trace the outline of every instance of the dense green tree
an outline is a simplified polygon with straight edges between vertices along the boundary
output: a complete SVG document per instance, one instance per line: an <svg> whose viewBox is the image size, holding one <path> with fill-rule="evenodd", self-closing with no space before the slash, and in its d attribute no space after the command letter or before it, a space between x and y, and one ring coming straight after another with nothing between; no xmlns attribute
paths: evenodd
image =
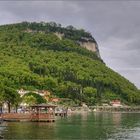
<svg viewBox="0 0 140 140"><path fill-rule="evenodd" d="M86 102L87 102L88 105L92 105L96 103L97 91L97 89L92 87L85 87L83 90L84 97Z"/></svg>
<svg viewBox="0 0 140 140"><path fill-rule="evenodd" d="M0 94L0 113L2 113L2 108L4 100L4 97L2 91Z"/></svg>
<svg viewBox="0 0 140 140"><path fill-rule="evenodd" d="M25 96L22 101L22 102L27 104L27 106L31 106L36 104L37 102L36 98L32 95L28 96Z"/></svg>
<svg viewBox="0 0 140 140"><path fill-rule="evenodd" d="M28 101L28 99L30 103L31 102L31 104L29 103L27 104L31 105L32 104L37 104L46 103L46 101L41 95L34 93L29 93L25 94L22 98L24 102L25 101L26 103L26 99L28 103ZM31 97L31 98L30 99L30 97ZM33 99L33 100L32 101L32 99Z"/></svg>
<svg viewBox="0 0 140 140"><path fill-rule="evenodd" d="M13 106L15 107L16 111L17 114L17 110L19 106L22 101L22 100L19 94L16 94L16 95L13 101Z"/></svg>
<svg viewBox="0 0 140 140"><path fill-rule="evenodd" d="M128 104L140 104L140 91L136 87L136 86L126 79L106 66L96 52L92 52L86 49L81 47L78 42L81 41L85 42L88 41L96 43L95 39L93 38L91 34L81 29L76 29L71 26L65 28L58 24L53 22L47 23L43 22L39 23L33 22L34 23L24 22L22 23L7 25L0 26L0 93L0 100L7 102L9 107L9 112L11 106L16 106L20 103L20 99L16 92L16 90L21 88L34 90L36 89L45 90L49 90L53 94L57 96L62 97L69 98L78 103L85 102L90 105L92 105L103 100L119 99ZM63 35L61 40L55 33L57 32Z"/></svg>
<svg viewBox="0 0 140 140"><path fill-rule="evenodd" d="M19 94L15 91L17 90L13 90L15 89L9 87L5 87L4 90L3 99L4 97L4 102L6 102L8 106L8 111L10 114L11 110L11 106L18 102L17 97L18 99Z"/></svg>

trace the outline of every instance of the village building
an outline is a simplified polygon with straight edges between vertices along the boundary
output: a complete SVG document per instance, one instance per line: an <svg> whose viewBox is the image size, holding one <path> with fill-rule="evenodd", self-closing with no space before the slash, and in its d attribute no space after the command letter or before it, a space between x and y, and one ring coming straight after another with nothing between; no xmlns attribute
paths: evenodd
<svg viewBox="0 0 140 140"><path fill-rule="evenodd" d="M49 91L45 90L40 90L30 91L22 89L16 91L20 94L21 97L28 93L33 93L38 94L43 97L48 101L51 94Z"/></svg>
<svg viewBox="0 0 140 140"><path fill-rule="evenodd" d="M21 89L16 91L20 94L21 97L30 92L31 91L23 90L25 89Z"/></svg>
<svg viewBox="0 0 140 140"><path fill-rule="evenodd" d="M50 98L49 101L51 102L56 103L60 102L60 98L54 97L52 98Z"/></svg>
<svg viewBox="0 0 140 140"><path fill-rule="evenodd" d="M114 107L121 107L122 105L120 100L113 100L109 103Z"/></svg>

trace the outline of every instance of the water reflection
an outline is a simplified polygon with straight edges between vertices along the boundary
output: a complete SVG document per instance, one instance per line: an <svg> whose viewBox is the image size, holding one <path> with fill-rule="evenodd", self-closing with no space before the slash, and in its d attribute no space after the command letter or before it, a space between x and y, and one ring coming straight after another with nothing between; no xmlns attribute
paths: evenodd
<svg viewBox="0 0 140 140"><path fill-rule="evenodd" d="M140 114L116 113L84 113L86 114L81 114L71 115L71 116L67 118L59 119L54 123L33 123L29 122L15 123L7 123L7 130L9 131L2 131L2 135L4 135L5 139L39 139L37 140L44 139L55 139L59 140L68 139L66 140L73 139L80 139L111 140L115 140L113 139L120 140L125 140L123 139L130 140L137 140L137 139L140 135L138 132L140 132Z"/></svg>
<svg viewBox="0 0 140 140"><path fill-rule="evenodd" d="M122 115L121 117L122 113L118 112L116 113L112 113L112 120L116 127L118 127L121 123L121 119Z"/></svg>
<svg viewBox="0 0 140 140"><path fill-rule="evenodd" d="M122 115L122 119L123 121L121 123L121 127L119 128L117 128L117 134L116 132L113 136L117 138L117 139L124 140L140 140L140 114L134 113L136 114L126 113Z"/></svg>
<svg viewBox="0 0 140 140"><path fill-rule="evenodd" d="M3 133L4 131L8 131L6 129L6 123L2 123L1 121L0 126L0 139L3 139L4 138Z"/></svg>

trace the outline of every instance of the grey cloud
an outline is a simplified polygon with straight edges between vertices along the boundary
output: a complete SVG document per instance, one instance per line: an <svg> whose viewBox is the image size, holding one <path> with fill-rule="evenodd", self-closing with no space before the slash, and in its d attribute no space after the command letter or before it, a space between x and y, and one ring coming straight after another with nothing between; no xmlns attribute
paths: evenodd
<svg viewBox="0 0 140 140"><path fill-rule="evenodd" d="M140 85L139 81L140 73L140 68L136 69L131 69L128 68L124 69L118 69L120 70L116 69L115 68L116 71L125 77L127 77L129 80L130 81L134 83L135 83L135 84L138 88Z"/></svg>

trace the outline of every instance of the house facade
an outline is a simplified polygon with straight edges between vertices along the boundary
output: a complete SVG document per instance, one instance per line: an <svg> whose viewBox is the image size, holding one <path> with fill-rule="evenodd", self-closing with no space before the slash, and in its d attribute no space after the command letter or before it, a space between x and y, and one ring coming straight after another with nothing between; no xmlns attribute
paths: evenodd
<svg viewBox="0 0 140 140"><path fill-rule="evenodd" d="M122 105L120 100L113 100L109 103L114 107L121 107Z"/></svg>

